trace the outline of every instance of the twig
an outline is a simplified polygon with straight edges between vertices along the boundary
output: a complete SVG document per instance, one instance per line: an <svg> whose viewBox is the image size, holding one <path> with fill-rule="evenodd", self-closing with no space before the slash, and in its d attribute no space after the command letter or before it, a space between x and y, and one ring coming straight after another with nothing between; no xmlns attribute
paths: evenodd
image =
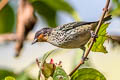
<svg viewBox="0 0 120 80"><path fill-rule="evenodd" d="M16 34L12 33L8 33L6 34L1 34L0 37L0 43L7 41L15 41L16 39Z"/></svg>
<svg viewBox="0 0 120 80"><path fill-rule="evenodd" d="M4 34L1 34L0 37L0 43L8 41L16 41L16 34L14 33L8 33ZM29 33L26 39L27 40L32 41L34 37L34 34L36 33Z"/></svg>
<svg viewBox="0 0 120 80"><path fill-rule="evenodd" d="M34 14L34 9L31 3L27 0L19 0L19 4L17 14L17 20L16 29L16 33L17 39L16 40L15 49L16 57L18 57L19 56L24 45L24 41L26 38L29 32L33 29L35 24L36 24L37 19L35 15Z"/></svg>
<svg viewBox="0 0 120 80"><path fill-rule="evenodd" d="M3 10L1 9L5 7L5 6L8 2L8 0L3 0L1 1L0 2L0 10Z"/></svg>
<svg viewBox="0 0 120 80"><path fill-rule="evenodd" d="M80 62L69 75L70 77L83 63L84 65L85 60L90 52L91 49L96 39L96 37L92 37L94 38L90 38L92 39L88 49L85 53L84 57L83 58ZM99 22L95 31L95 35L97 35L100 28L102 24L102 22L104 18L104 15L105 17L107 10L108 12L108 8L109 6L110 0L107 0L105 7L104 9L103 7L103 13L101 17L100 18Z"/></svg>

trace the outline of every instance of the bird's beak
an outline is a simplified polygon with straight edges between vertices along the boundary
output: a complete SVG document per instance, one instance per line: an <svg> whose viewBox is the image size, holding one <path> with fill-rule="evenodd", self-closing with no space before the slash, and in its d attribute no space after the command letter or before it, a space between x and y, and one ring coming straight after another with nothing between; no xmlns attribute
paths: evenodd
<svg viewBox="0 0 120 80"><path fill-rule="evenodd" d="M36 43L38 40L36 39L34 39L32 43L32 45Z"/></svg>

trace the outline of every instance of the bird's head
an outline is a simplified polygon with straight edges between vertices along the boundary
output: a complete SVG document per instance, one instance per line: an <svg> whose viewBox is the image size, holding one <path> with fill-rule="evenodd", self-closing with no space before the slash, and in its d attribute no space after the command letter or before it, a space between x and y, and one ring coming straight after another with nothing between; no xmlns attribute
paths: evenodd
<svg viewBox="0 0 120 80"><path fill-rule="evenodd" d="M42 28L42 29L36 32L35 34L34 41L31 43L33 44L37 42L46 42L52 30L51 28Z"/></svg>

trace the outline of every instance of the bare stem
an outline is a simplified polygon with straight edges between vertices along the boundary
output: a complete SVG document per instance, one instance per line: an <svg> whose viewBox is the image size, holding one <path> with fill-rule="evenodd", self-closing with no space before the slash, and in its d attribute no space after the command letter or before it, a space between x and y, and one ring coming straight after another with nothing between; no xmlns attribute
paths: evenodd
<svg viewBox="0 0 120 80"><path fill-rule="evenodd" d="M3 34L0 34L0 43L8 41L16 41L16 33L7 33ZM27 40L32 41L34 37L34 33L29 33L26 39Z"/></svg>
<svg viewBox="0 0 120 80"><path fill-rule="evenodd" d="M0 10L1 12L2 8L6 7L5 6L8 2L8 0L3 0L1 1L0 2Z"/></svg>
<svg viewBox="0 0 120 80"><path fill-rule="evenodd" d="M15 41L16 39L16 34L12 33L7 33L5 34L1 34L0 37L0 43L7 41Z"/></svg>
<svg viewBox="0 0 120 80"><path fill-rule="evenodd" d="M83 63L84 65L85 60L89 54L92 47L96 39L96 37L92 37L94 38L90 38L92 39L88 49L85 53L84 58L83 56L83 60L82 58L80 62L69 75L70 77ZM103 8L103 12L101 17L100 18L99 22L95 31L95 35L97 35L100 28L102 24L102 22L104 18L104 15L105 17L107 10L108 12L108 8L109 6L110 0L107 0L105 7Z"/></svg>

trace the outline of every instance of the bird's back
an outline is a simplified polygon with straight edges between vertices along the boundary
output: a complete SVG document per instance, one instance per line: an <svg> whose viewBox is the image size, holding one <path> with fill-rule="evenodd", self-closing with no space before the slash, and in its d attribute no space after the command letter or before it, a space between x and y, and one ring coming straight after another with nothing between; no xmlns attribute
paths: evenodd
<svg viewBox="0 0 120 80"><path fill-rule="evenodd" d="M56 46L63 48L79 48L84 45L86 44L90 37L90 30L94 30L97 24L96 22L74 22L66 24L65 24L61 26L57 26L59 27L53 29L48 39L48 42Z"/></svg>

